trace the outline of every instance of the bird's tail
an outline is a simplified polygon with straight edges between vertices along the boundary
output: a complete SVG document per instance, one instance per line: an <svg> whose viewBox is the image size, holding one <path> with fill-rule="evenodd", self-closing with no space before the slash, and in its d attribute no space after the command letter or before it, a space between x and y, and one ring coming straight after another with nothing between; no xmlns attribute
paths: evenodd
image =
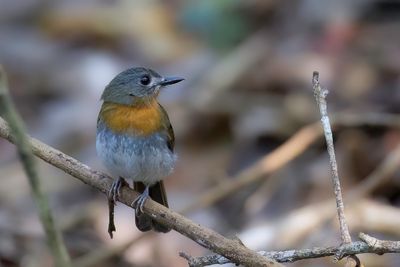
<svg viewBox="0 0 400 267"><path fill-rule="evenodd" d="M143 232L148 231L153 229L155 231L165 233L169 232L171 229L167 227L160 224L149 216L143 213L135 216L135 222L138 229ZM151 199L167 207L168 207L168 203L164 186L163 181L159 181L153 185L149 189L149 195ZM134 189L138 192L142 194L146 186L140 182L134 182Z"/></svg>

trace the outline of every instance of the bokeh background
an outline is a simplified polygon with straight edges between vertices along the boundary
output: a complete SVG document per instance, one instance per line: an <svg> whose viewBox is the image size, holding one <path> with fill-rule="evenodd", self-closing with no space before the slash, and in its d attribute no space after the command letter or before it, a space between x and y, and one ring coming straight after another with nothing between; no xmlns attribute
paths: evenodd
<svg viewBox="0 0 400 267"><path fill-rule="evenodd" d="M328 99L330 115L345 119L350 115L350 122L336 125L334 135L340 174L345 196L360 188L388 156L400 149L399 117L400 101L400 5L398 1L347 0L331 1L211 0L191 1L68 0L0 0L0 62L7 71L12 95L31 135L97 169L105 171L95 153L95 129L101 91L115 75L128 67L137 66L151 67L164 75L185 76L185 81L163 91L159 99L168 112L176 134L176 150L180 158L175 171L166 181L170 207L178 212L184 210L188 217L229 237L237 236L249 247L258 250L286 249L336 245L340 242L333 201L320 205L333 197L328 159L324 139L320 135L298 155L274 172L259 172L257 178L214 203L196 207L193 203L218 185L234 182L238 174L253 166L300 130L320 119L311 88L312 71L319 70L322 84L331 90ZM174 231L165 235L148 233L143 236L135 227L133 210L121 205L116 208L117 231L112 241L107 234L107 206L106 197L88 186L47 164L40 162L40 173L59 227L62 231L71 257L78 262L93 260L91 266L187 266L186 261L177 255L181 250L197 257L210 253ZM0 266L53 266L25 176L17 159L15 147L0 139ZM396 167L365 193L349 202L346 210L350 229L354 239L360 230L384 239L400 240L400 173ZM400 255L364 255L360 258L369 266L400 266ZM343 266L329 258L296 262L287 266ZM288 157L302 143L301 141L283 154ZM321 129L313 127L310 135ZM95 260L98 254L106 257Z"/></svg>

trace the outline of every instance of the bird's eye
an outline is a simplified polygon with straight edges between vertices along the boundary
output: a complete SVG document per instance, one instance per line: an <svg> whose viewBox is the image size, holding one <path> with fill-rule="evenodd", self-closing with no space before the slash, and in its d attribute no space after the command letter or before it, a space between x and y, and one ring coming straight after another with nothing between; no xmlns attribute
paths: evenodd
<svg viewBox="0 0 400 267"><path fill-rule="evenodd" d="M150 79L149 75L143 75L140 80L140 83L143 85L148 85L150 83Z"/></svg>

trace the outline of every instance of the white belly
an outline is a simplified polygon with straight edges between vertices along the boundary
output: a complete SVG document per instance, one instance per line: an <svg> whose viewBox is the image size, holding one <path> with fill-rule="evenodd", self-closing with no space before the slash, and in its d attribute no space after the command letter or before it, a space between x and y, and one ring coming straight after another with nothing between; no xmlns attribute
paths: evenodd
<svg viewBox="0 0 400 267"><path fill-rule="evenodd" d="M140 181L147 185L151 185L169 175L173 170L177 157L168 147L166 138L159 134L155 134L147 137L139 137L135 138L129 135L116 134L107 129L103 128L98 130L96 141L96 147L97 153L110 173L114 178L121 177L135 181Z"/></svg>

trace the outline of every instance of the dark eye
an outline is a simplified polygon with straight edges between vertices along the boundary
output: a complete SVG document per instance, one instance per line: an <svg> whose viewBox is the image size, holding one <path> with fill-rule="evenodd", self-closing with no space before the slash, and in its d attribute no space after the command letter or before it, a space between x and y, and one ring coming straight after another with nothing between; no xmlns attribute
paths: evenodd
<svg viewBox="0 0 400 267"><path fill-rule="evenodd" d="M150 82L150 77L147 75L143 75L140 79L140 83L143 85L148 85Z"/></svg>

